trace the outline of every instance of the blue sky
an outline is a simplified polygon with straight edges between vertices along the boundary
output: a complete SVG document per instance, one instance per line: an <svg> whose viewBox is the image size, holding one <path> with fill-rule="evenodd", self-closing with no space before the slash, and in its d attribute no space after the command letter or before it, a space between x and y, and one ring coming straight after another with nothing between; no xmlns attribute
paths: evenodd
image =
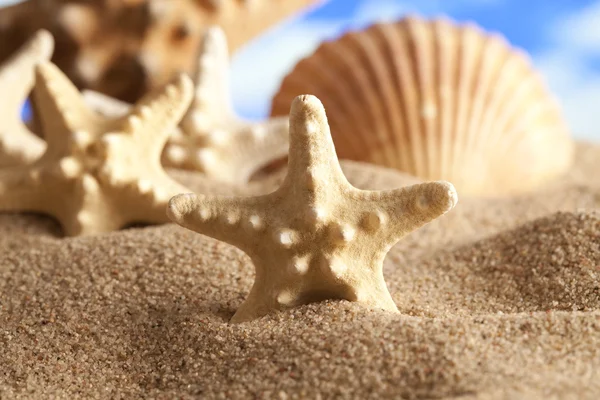
<svg viewBox="0 0 600 400"><path fill-rule="evenodd" d="M407 13L414 13L426 16L446 15L458 21L473 21L487 30L501 33L515 46L525 49L532 57L535 65L543 74L551 89L563 107L566 117L575 137L600 141L600 0L330 0L304 14L284 22L247 46L234 55L232 66L232 89L235 107L242 116L255 119L264 117L268 112L271 98L283 78L299 59L311 53L321 41L335 38L348 30L358 29L378 21L390 21L400 18Z"/></svg>
<svg viewBox="0 0 600 400"><path fill-rule="evenodd" d="M346 31L360 28L379 21L390 21L400 18L407 13L414 13L429 17L445 15L459 21L473 21L487 30L501 33L515 46L525 49L532 57L535 65L542 73L563 108L566 117L575 137L600 141L600 0L322 0L318 6L303 14L283 22L236 53L232 61L232 83L231 88L235 107L239 114L247 118L256 119L264 118L268 112L271 98L283 78L299 59L311 53L321 41L336 38ZM0 5L17 1L13 0L0 0Z"/></svg>

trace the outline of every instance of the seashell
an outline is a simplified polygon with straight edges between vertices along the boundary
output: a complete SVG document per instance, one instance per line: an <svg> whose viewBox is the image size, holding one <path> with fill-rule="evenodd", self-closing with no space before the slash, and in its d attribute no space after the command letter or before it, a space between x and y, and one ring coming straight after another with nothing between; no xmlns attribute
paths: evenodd
<svg viewBox="0 0 600 400"><path fill-rule="evenodd" d="M318 0L96 0L89 1L58 0L25 0L7 7L0 7L0 62L2 62L39 29L48 29L57 40L59 51L55 52L52 61L68 74L80 87L95 90L131 103L137 101L146 93L163 86L179 73L192 73L196 67L196 50L201 42L204 30L210 25L219 25L227 33L229 49L233 52L275 24L308 7L316 4Z"/></svg>
<svg viewBox="0 0 600 400"><path fill-rule="evenodd" d="M530 190L563 173L570 166L574 146L558 105L525 53L510 46L502 36L485 32L474 24L460 25L444 18L427 20L416 17L407 17L396 22L377 24L360 31L348 33L337 40L323 43L313 54L300 61L284 80L273 100L271 112L273 116L286 114L293 98L305 93L317 95L325 106L339 158L368 162L398 169L428 180L450 180L461 193L475 195L506 195Z"/></svg>

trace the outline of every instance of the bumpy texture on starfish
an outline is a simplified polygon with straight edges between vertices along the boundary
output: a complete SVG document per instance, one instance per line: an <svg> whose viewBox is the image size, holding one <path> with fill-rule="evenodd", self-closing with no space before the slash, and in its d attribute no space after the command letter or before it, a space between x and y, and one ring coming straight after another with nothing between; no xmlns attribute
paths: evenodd
<svg viewBox="0 0 600 400"><path fill-rule="evenodd" d="M182 120L180 137L174 134L166 148L163 162L167 165L200 171L212 179L238 183L246 183L254 173L269 163L285 156L289 147L288 118L277 118L255 123L242 120L235 115L231 104L229 82L229 58L226 37L219 27L211 27L206 33L202 42L196 77L196 88L195 97L189 110Z"/></svg>
<svg viewBox="0 0 600 400"><path fill-rule="evenodd" d="M0 210L40 212L54 216L62 225L66 236L100 233L118 229L128 224L141 222L160 223L168 221L164 211L169 197L186 189L167 176L160 163L160 156L169 133L181 118L192 98L193 86L189 77L181 75L162 90L151 94L140 100L129 116L117 120L103 118L90 111L76 88L53 63L42 63L37 68L37 83L34 91L48 148L41 158L32 164L0 170Z"/></svg>
<svg viewBox="0 0 600 400"><path fill-rule="evenodd" d="M167 213L173 221L187 228L238 247L250 256L256 268L256 279L248 297L233 316L232 322L250 321L272 311L329 298L356 301L371 307L397 312L397 308L387 289L382 272L383 261L389 248L405 235L453 208L458 199L453 186L447 182L432 182L389 191L362 191L350 185L343 174L337 158L323 106L315 96L299 96L292 104L290 116L290 146L287 175L279 190L265 196L241 198L184 194L176 196L169 202Z"/></svg>
<svg viewBox="0 0 600 400"><path fill-rule="evenodd" d="M289 142L287 117L274 118L261 122L251 122L242 120L235 115L231 102L229 84L229 57L225 35L220 27L212 27L207 30L201 46L196 77L196 91L192 105L182 120L181 128L173 131L163 154L163 165L173 167L200 171L210 179L236 183L247 183L252 175L271 162L284 157L287 153ZM105 115L119 116L126 112L127 104L93 91L85 91L84 95L89 105Z"/></svg>
<svg viewBox="0 0 600 400"><path fill-rule="evenodd" d="M0 67L0 167L32 162L42 154L45 148L45 142L29 130L21 120L21 109L34 85L35 77L35 66L39 63L49 60L53 52L54 42L49 32L40 30L14 55Z"/></svg>

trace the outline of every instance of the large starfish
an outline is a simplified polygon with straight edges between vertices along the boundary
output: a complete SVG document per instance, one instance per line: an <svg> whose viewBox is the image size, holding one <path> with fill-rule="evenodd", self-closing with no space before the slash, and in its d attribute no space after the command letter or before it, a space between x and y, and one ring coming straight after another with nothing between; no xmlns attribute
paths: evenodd
<svg viewBox="0 0 600 400"><path fill-rule="evenodd" d="M230 96L229 81L229 59L226 39L222 29L212 26L205 34L202 42L195 81L196 91L192 105L182 120L181 129L174 130L165 149L163 156L163 164L167 166L200 171L210 179L236 183L247 183L252 175L271 162L284 157L289 146L288 123L287 117L274 118L261 122L251 122L240 119L234 113ZM93 91L85 91L84 95L89 104L104 114L118 116L126 112L128 104Z"/></svg>
<svg viewBox="0 0 600 400"><path fill-rule="evenodd" d="M458 199L453 186L447 182L430 182L390 191L365 191L355 188L346 180L337 158L323 106L316 97L304 95L296 98L292 104L290 116L290 144L287 176L279 189L271 194L257 197L224 197L188 194L176 195L169 203L167 213L173 221L187 228L238 247L251 257L256 270L255 282L248 296L232 318L232 322L250 321L272 311L329 298L355 301L370 307L399 312L386 286L382 271L383 261L390 247L407 234L453 208Z"/></svg>
<svg viewBox="0 0 600 400"><path fill-rule="evenodd" d="M40 212L54 216L61 224L66 235L83 235L111 231L135 222L166 223L165 207L169 197L186 189L167 176L160 163L160 156L169 133L181 118L192 98L193 88L191 80L183 74L163 89L141 99L128 116L118 119L106 119L90 111L76 88L53 63L44 63L37 66L37 82L34 94L37 100L47 146L44 156L32 164L0 170L0 210Z"/></svg>
<svg viewBox="0 0 600 400"><path fill-rule="evenodd" d="M44 30L40 30L8 60L0 66L0 108L1 112L0 125L0 167L15 165L32 162L42 154L45 148L45 142L29 130L23 122L21 116L21 110L34 85L35 79L35 67L38 63L49 60L53 52L54 42L50 33Z"/></svg>

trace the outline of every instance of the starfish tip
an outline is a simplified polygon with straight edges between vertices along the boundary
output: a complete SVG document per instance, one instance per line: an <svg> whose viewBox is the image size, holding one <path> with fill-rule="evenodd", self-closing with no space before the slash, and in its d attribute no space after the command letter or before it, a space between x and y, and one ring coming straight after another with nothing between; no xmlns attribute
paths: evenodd
<svg viewBox="0 0 600 400"><path fill-rule="evenodd" d="M416 200L418 207L422 209L428 209L437 216L442 215L454 208L458 201L457 193L454 186L450 183L446 181L437 181L424 184L423 190Z"/></svg>
<svg viewBox="0 0 600 400"><path fill-rule="evenodd" d="M452 183L445 181L440 181L436 182L439 184L441 190L444 190L445 195L447 199L447 207L446 211L448 211L455 207L458 202L458 197L457 192L455 188Z"/></svg>
<svg viewBox="0 0 600 400"><path fill-rule="evenodd" d="M307 94L303 94L298 96L293 100L291 108L292 109L292 113L297 112L304 112L309 111L316 112L320 110L324 109L322 102L314 95Z"/></svg>
<svg viewBox="0 0 600 400"><path fill-rule="evenodd" d="M179 73L175 79L175 85L183 92L188 93L192 93L194 89L194 84L191 78L185 73Z"/></svg>
<svg viewBox="0 0 600 400"><path fill-rule="evenodd" d="M206 30L204 36L204 43L211 42L213 43L216 42L226 43L226 38L225 34L223 30L220 26L216 25L210 25Z"/></svg>
<svg viewBox="0 0 600 400"><path fill-rule="evenodd" d="M182 223L185 219L186 216L194 210L195 210L198 204L198 198L195 194L191 193L185 194L180 194L173 197L169 200L166 211L168 218L172 221L176 223Z"/></svg>
<svg viewBox="0 0 600 400"><path fill-rule="evenodd" d="M61 75L60 70L52 62L48 61L42 61L36 65L35 69L38 82L39 81L48 81L52 80L56 77Z"/></svg>
<svg viewBox="0 0 600 400"><path fill-rule="evenodd" d="M290 113L290 126L296 126L296 129L290 129L290 134L294 135L300 133L307 134L311 136L317 132L327 127L327 119L324 107L321 101L315 96L306 94L297 96L292 103Z"/></svg>
<svg viewBox="0 0 600 400"><path fill-rule="evenodd" d="M54 39L52 35L49 31L44 29L40 29L35 33L32 44L34 48L43 59L49 59L53 53L54 47Z"/></svg>
<svg viewBox="0 0 600 400"><path fill-rule="evenodd" d="M192 100L194 90L194 86L193 82L189 76L184 73L180 73L173 78L166 86L163 93L166 93L166 97L171 101L182 101L186 103Z"/></svg>

